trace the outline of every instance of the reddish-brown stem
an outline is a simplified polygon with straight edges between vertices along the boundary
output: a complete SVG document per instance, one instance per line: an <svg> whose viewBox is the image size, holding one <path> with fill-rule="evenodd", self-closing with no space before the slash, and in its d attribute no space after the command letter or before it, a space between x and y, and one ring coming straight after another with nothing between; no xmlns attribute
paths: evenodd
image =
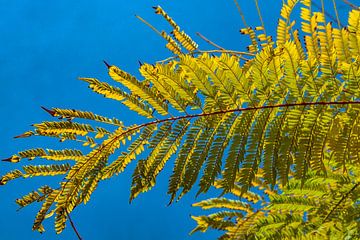
<svg viewBox="0 0 360 240"><path fill-rule="evenodd" d="M82 240L82 238L77 229L74 223L71 218L69 213L67 213L67 216L70 222L70 224L73 229L79 240Z"/></svg>
<svg viewBox="0 0 360 240"><path fill-rule="evenodd" d="M127 132L136 130L145 127L149 125L158 124L163 122L180 120L181 119L190 119L198 117L202 117L221 114L237 112L250 111L254 110L269 109L285 107L304 106L325 105L341 105L356 104L360 104L360 101L343 101L339 102L312 102L292 103L282 104L265 106L253 107L241 108L226 110L217 111L215 112L186 115L168 118L154 121L142 124L137 126L133 128L128 129L127 131L123 132L123 134L126 134Z"/></svg>
<svg viewBox="0 0 360 240"><path fill-rule="evenodd" d="M354 9L358 9L358 5L357 7L356 5L352 3L347 0L343 0L344 3L348 5L352 8Z"/></svg>
<svg viewBox="0 0 360 240"><path fill-rule="evenodd" d="M357 183L344 195L343 196L338 202L331 210L326 216L323 221L323 224L330 216L340 205L343 201L347 199L352 192L360 185L360 182Z"/></svg>

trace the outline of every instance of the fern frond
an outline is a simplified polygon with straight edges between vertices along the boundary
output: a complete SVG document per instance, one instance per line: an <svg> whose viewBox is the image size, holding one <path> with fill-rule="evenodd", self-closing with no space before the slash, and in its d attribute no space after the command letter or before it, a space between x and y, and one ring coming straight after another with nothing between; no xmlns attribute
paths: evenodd
<svg viewBox="0 0 360 240"><path fill-rule="evenodd" d="M111 66L109 69L109 74L111 78L118 82L122 83L125 87L129 88L132 93L138 96L142 99L145 100L151 105L162 115L167 115L168 113L168 108L166 103L160 100L156 93L152 88L147 86L138 80L134 77L115 66Z"/></svg>
<svg viewBox="0 0 360 240"><path fill-rule="evenodd" d="M352 57L356 59L359 56L360 52L360 38L359 40L360 32L360 10L356 9L353 9L349 14L348 22L349 38L349 49L352 55Z"/></svg>
<svg viewBox="0 0 360 240"><path fill-rule="evenodd" d="M196 207L200 207L205 210L209 209L218 208L225 208L233 210L237 210L241 211L250 212L252 211L251 207L246 203L238 200L234 200L225 198L211 198L213 199L209 199L193 204L192 206Z"/></svg>
<svg viewBox="0 0 360 240"><path fill-rule="evenodd" d="M185 112L186 106L190 100L184 99L183 95L177 94L179 89L175 88L180 85L180 90L182 94L185 92L186 95L189 88L184 84L185 82L180 79L178 74L173 74L173 72L159 64L154 67L154 66L147 64L143 64L140 69L141 74L145 77L146 80L154 84L154 85L164 98L168 100L171 105L177 110L181 112ZM165 74L159 74L159 69L165 70ZM169 83L175 83L176 87L172 87Z"/></svg>
<svg viewBox="0 0 360 240"><path fill-rule="evenodd" d="M87 119L96 121L108 124L110 124L118 126L124 126L122 122L123 121L117 120L119 119L113 118L112 119L102 116L98 115L88 111L84 111L72 109L63 109L57 108L47 109L43 107L43 109L53 116L56 117L65 118L69 119L76 118Z"/></svg>
<svg viewBox="0 0 360 240"><path fill-rule="evenodd" d="M298 2L300 1L296 0L288 0L287 2L283 4L280 14L282 18L280 18L278 23L277 30L277 39L276 43L279 47L280 46L286 43L290 38L290 33L291 25L293 25L293 23L290 24L290 15L293 10Z"/></svg>
<svg viewBox="0 0 360 240"><path fill-rule="evenodd" d="M142 132L138 138L134 141L133 141L129 147L128 146L127 152L123 152L116 160L107 166L102 170L102 179L106 179L111 177L115 174L117 174L121 173L132 160L136 159L136 156L141 154L144 150L145 145L147 145L149 140L153 133L156 129L156 126L152 125L150 125L142 130Z"/></svg>
<svg viewBox="0 0 360 240"><path fill-rule="evenodd" d="M21 208L26 206L34 202L40 202L44 200L46 196L52 192L53 190L52 188L46 185L41 187L36 191L33 191L28 194L23 196L23 197L16 199L16 204L18 204Z"/></svg>
<svg viewBox="0 0 360 240"><path fill-rule="evenodd" d="M23 166L24 172L24 177L44 176L62 175L63 174L67 173L71 168L71 165L67 163L66 164L62 164L54 165L56 164L48 165L33 165Z"/></svg>
<svg viewBox="0 0 360 240"><path fill-rule="evenodd" d="M214 182L216 177L220 174L221 170L222 163L222 159L225 151L230 141L233 137L235 133L237 127L238 121L237 122L238 115L232 114L223 122L217 133L214 141L211 147L206 161L203 175L199 182L200 187L198 191L198 194L202 192L206 192Z"/></svg>
<svg viewBox="0 0 360 240"><path fill-rule="evenodd" d="M25 176L24 175L24 173L19 170L15 169L17 170L14 170L10 172L9 172L1 177L0 181L0 185L5 185L8 181L21 177Z"/></svg>
<svg viewBox="0 0 360 240"><path fill-rule="evenodd" d="M152 111L150 107L142 102L136 97L132 95L128 94L124 92L119 88L114 87L105 82L101 82L96 79L92 78L80 78L80 80L85 81L89 83L89 87L95 92L103 95L107 98L115 99L116 100L120 101L131 110L135 111L139 114L148 118L152 118Z"/></svg>
<svg viewBox="0 0 360 240"><path fill-rule="evenodd" d="M174 37L184 48L190 52L191 52L197 49L198 47L198 45L191 39L189 35L187 35L184 31L180 31L180 27L175 22L160 6L156 6L158 7L154 7L156 15L157 14L162 15L165 19L173 28L173 29L172 33Z"/></svg>
<svg viewBox="0 0 360 240"><path fill-rule="evenodd" d="M190 122L186 120L179 120L171 131L169 135L164 136L159 143L153 150L149 155L145 162L137 165L137 168L142 168L138 170L141 174L139 177L135 177L132 185L131 192L130 201L134 199L140 192L144 192L152 188L155 184L157 176L171 156L176 153L177 148L178 148L182 139L186 132L186 131L190 124Z"/></svg>
<svg viewBox="0 0 360 240"><path fill-rule="evenodd" d="M274 112L268 109L258 113L257 119L253 122L253 126L249 134L249 139L247 140L246 155L241 169L239 175L240 173L239 183L243 186L244 192L250 188L252 180L253 180L260 164L260 159L262 152L263 143L263 139L265 136L265 130L268 122L270 122L271 118L274 117Z"/></svg>
<svg viewBox="0 0 360 240"><path fill-rule="evenodd" d="M194 152L197 147L197 143L203 131L202 130L199 126L195 126L191 127L187 134L187 137L175 161L174 167L173 169L173 173L171 176L169 181L168 194L171 194L170 204L174 199L176 195L176 194L180 187L181 183L182 183L185 176L185 172L186 168L189 163Z"/></svg>
<svg viewBox="0 0 360 240"><path fill-rule="evenodd" d="M39 124L35 124L33 125L35 128L37 132L41 132L41 133L58 135L63 134L74 134L83 136L88 134L89 132L93 132L95 131L90 124L83 124L65 121L66 122L44 122Z"/></svg>

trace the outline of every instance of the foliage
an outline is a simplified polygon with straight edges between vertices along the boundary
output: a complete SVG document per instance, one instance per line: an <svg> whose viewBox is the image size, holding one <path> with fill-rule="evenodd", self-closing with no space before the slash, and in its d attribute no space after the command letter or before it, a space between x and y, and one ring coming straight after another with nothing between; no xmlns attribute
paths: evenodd
<svg viewBox="0 0 360 240"><path fill-rule="evenodd" d="M67 218L77 205L87 203L100 182L123 172L131 161L137 161L132 180L130 201L156 184L156 178L170 159L174 158L173 172L169 180L170 203L188 193L199 179L198 194L206 192L213 185L218 186L224 193L237 192L238 196L247 197L247 202L219 198L196 204L205 208L224 207L240 211L227 211L204 217L195 218L199 225L196 230L205 230L209 227L228 231L224 238L232 234L258 237L277 236L298 236L304 233L324 234L329 231L335 234L357 234L357 224L350 214L357 213L356 200L359 192L355 189L346 194L353 186L358 186L358 175L349 170L360 163L359 147L360 117L360 11L354 8L349 14L347 28L337 28L325 21L324 12L313 12L311 0L301 0L301 31L294 29L295 23L289 16L299 1L289 0L282 7L275 43L266 33L264 26L241 29L241 33L250 36L250 43L247 52L225 51L200 51L197 44L189 37L161 7L155 7L155 12L163 17L174 28L171 34L157 31L167 42L166 47L176 55L169 59L153 64L142 64L139 70L144 79L139 79L117 67L106 63L110 77L117 82L117 86L91 78L81 78L94 92L115 100L147 119L143 123L126 126L119 119L103 117L87 111L54 108L45 110L58 120L34 124L34 129L17 137L30 137L37 136L58 138L62 141L74 141L90 148L84 155L79 149L56 150L39 148L22 151L4 160L15 164L23 159L41 158L56 161L67 161L63 164L28 165L5 174L0 181L1 186L14 178L42 176L65 175L58 187L43 187L16 201L22 207L34 202L41 202L42 206L35 219L33 230L43 231L42 222L55 213L55 229L58 234L64 229ZM257 211L248 201L256 201L261 197L251 191L257 181L270 194L270 203ZM339 202L344 212L339 213L336 203L342 196L347 198ZM330 182L335 185L328 188L319 179ZM310 192L317 183L322 188L315 192ZM278 194L272 192L269 186L279 190ZM338 171L345 171L348 175L341 175ZM339 220L332 220L332 216L338 216ZM279 207L286 215L279 214ZM110 160L113 154L117 159ZM146 21L137 17L151 27Z"/></svg>
<svg viewBox="0 0 360 240"><path fill-rule="evenodd" d="M193 205L205 209L225 209L205 216L192 217L199 224L192 232L205 231L211 228L226 231L219 239L336 239L357 239L360 235L360 224L359 220L360 212L358 201L360 193L358 178L354 176L360 172L358 167L350 174L345 174L340 170L329 169L327 175L320 175L312 171L307 172L304 185L299 179L291 178L286 186L280 185L276 192L264 188L264 176L259 173L253 185L251 196L239 194L241 186L236 185L231 194L239 200L233 200L229 198L217 198L202 201ZM217 187L221 186L222 180L218 180Z"/></svg>

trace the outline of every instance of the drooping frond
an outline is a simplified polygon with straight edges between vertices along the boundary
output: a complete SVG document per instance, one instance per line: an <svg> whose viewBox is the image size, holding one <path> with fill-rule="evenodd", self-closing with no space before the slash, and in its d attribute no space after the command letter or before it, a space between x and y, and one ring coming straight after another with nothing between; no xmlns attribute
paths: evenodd
<svg viewBox="0 0 360 240"><path fill-rule="evenodd" d="M136 97L130 94L128 94L123 91L119 88L114 87L105 82L101 82L96 79L90 78L81 78L79 79L85 81L90 84L89 87L90 88L95 92L103 95L107 98L115 99L116 100L120 101L131 110L135 111L139 114L148 118L152 118L152 112L151 108L147 105L145 104Z"/></svg>
<svg viewBox="0 0 360 240"><path fill-rule="evenodd" d="M157 96L157 95L153 88L149 87L145 84L141 82L134 77L115 66L111 66L109 69L109 74L111 78L127 87L131 92L133 94L137 96L141 99L146 101L152 106L162 115L166 115L168 114L168 110L167 104L163 101L161 100L160 96Z"/></svg>
<svg viewBox="0 0 360 240"><path fill-rule="evenodd" d="M223 238L245 239L252 236L274 239L311 233L321 237L328 232L339 234L336 229L350 228L347 212L358 211L353 202L359 191L352 189L359 175L356 167L360 162L360 127L360 77L359 50L360 16L358 8L350 12L347 28L337 29L326 22L323 12L313 12L310 0L303 0L301 11L301 29L296 29L291 14L295 9L297 0L289 0L284 3L278 27L276 43L265 32L264 26L252 28L247 26L240 32L249 35L251 43L248 49L250 58L245 62L235 52L215 51L210 53L194 50L198 47L161 8L155 8L173 27L174 39L164 31L158 33L168 40L168 47L177 55L170 60L160 62L155 65L145 64L140 65L141 80L115 66L107 65L110 76L120 87L92 78L82 78L94 92L118 101L141 116L140 123L127 126L121 122L129 119L108 118L85 111L57 108L43 109L57 119L32 125L35 129L21 134L16 138L43 136L56 138L61 141L70 140L81 144L81 151L74 148L57 150L35 147L6 158L5 162L17 163L26 158L32 160L31 164L5 174L0 181L1 186L13 179L47 175L65 175L59 185L48 192L35 191L23 197L18 204L25 206L35 201L43 202L35 220L33 229L43 231L42 222L54 214L56 231L61 232L70 213L79 205L88 202L100 182L123 172L130 163L134 162L130 200L155 186L157 178L166 165L173 163L168 190L171 202L182 197L198 183L198 194L206 192L213 186L222 190L222 194L235 194L240 200L232 202L213 200L199 204L205 207L221 207L238 206L238 212L224 211L212 215L195 218L199 225L196 230L204 231L210 227L227 231ZM75 160L62 164L32 165L36 158L58 161ZM191 53L182 55L180 44ZM347 178L342 179L338 171L348 173ZM306 218L314 220L315 225L309 224ZM266 205L259 209L259 202ZM248 202L244 206L239 202Z"/></svg>
<svg viewBox="0 0 360 240"><path fill-rule="evenodd" d="M118 126L124 126L122 122L116 118L112 118L112 119L102 116L93 113L88 111L84 111L72 109L63 109L57 108L47 109L43 107L41 107L51 115L55 117L58 117L67 119L71 119L78 118L92 120L97 121L103 123L110 124Z"/></svg>
<svg viewBox="0 0 360 240"><path fill-rule="evenodd" d="M219 239L286 239L290 238L313 239L323 239L329 236L335 237L329 239L342 239L347 236L349 238L358 236L359 232L359 222L354 220L354 216L359 216L360 210L356 200L359 197L360 189L357 189L359 183L353 183L354 176L344 176L341 171L337 171L325 176L318 175L313 172L308 172L307 177L307 181L303 184L294 178L290 179L287 187L281 187L281 194L272 194L264 198L269 198L269 202L262 200L262 204L244 207L244 203L240 200L233 200L225 198L216 198L202 201L192 205L206 209L217 208L226 209L206 216L192 217L197 222L197 226L193 231L205 231L212 228L224 231L224 235ZM221 229L211 221L221 222Z"/></svg>
<svg viewBox="0 0 360 240"><path fill-rule="evenodd" d="M190 36L185 33L184 31L180 31L180 28L178 24L176 24L174 20L159 6L155 7L154 7L156 15L157 14L158 14L162 15L165 19L173 28L173 29L172 33L174 37L187 51L191 52L197 49L198 48L198 44L192 40Z"/></svg>

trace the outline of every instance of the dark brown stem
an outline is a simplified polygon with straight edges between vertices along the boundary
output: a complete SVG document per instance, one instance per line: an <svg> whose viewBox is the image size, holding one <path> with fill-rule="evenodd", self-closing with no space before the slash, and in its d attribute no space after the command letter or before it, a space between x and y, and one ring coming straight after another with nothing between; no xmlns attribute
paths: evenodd
<svg viewBox="0 0 360 240"><path fill-rule="evenodd" d="M344 3L348 5L352 8L354 9L358 9L358 5L357 7L356 5L352 3L347 0L343 0Z"/></svg>
<svg viewBox="0 0 360 240"><path fill-rule="evenodd" d="M154 121L142 124L137 126L133 128L131 128L121 134L126 134L127 132L136 130L145 127L149 125L158 124L163 122L180 120L181 119L190 119L198 117L202 117L221 114L237 112L249 111L265 109L269 109L285 107L304 106L325 105L341 105L356 104L360 104L360 101L343 101L339 102L312 102L292 103L282 104L265 106L253 107L224 110L214 112L186 115L168 118Z"/></svg>
<svg viewBox="0 0 360 240"><path fill-rule="evenodd" d="M330 216L340 205L343 201L347 199L352 192L360 185L360 182L357 183L344 195L343 196L339 201L331 210L326 216L323 221L323 224Z"/></svg>
<svg viewBox="0 0 360 240"><path fill-rule="evenodd" d="M67 211L66 213L68 218L70 222L70 224L77 236L79 240L82 240L82 238L79 233L74 223L71 218L69 213Z"/></svg>

